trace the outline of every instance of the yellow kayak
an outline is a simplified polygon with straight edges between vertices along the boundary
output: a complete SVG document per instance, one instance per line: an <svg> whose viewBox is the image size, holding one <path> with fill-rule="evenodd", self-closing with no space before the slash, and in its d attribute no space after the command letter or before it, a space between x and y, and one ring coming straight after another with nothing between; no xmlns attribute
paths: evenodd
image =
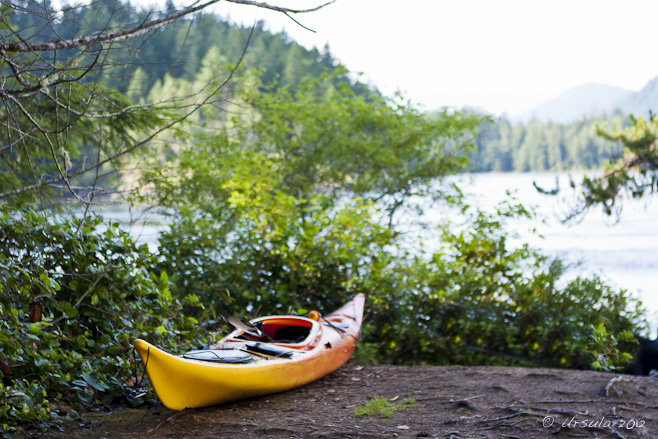
<svg viewBox="0 0 658 439"><path fill-rule="evenodd" d="M207 406L245 398L279 392L298 387L320 378L337 369L349 359L355 348L359 338L365 298L363 294L358 294L341 308L326 316L322 316L313 310L308 317L288 316L273 316L263 317L247 322L232 322L237 328L209 349L189 352L180 356L171 355L140 339L134 341L134 346L140 356L152 385L161 402L170 409L178 410Z"/></svg>

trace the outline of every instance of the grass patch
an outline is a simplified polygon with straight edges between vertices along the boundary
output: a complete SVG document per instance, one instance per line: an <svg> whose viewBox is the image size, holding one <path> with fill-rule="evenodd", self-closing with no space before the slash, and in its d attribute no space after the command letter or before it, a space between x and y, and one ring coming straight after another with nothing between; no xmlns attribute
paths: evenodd
<svg viewBox="0 0 658 439"><path fill-rule="evenodd" d="M395 405L388 399L380 396L375 396L363 405L356 408L354 412L355 416L378 416L388 418L392 416L397 411L406 408L415 407L419 404L412 398L407 398Z"/></svg>

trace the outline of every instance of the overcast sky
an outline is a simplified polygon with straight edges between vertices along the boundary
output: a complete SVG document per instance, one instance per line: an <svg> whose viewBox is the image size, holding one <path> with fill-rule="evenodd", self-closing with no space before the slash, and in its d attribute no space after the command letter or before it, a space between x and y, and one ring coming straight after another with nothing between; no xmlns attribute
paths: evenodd
<svg viewBox="0 0 658 439"><path fill-rule="evenodd" d="M316 12L295 15L295 19L318 33L307 31L282 14L253 7L220 2L212 10L237 23L248 25L262 19L272 31L283 30L303 46L321 48L328 43L334 56L351 70L363 73L365 79L388 94L398 90L422 109L431 110L441 106L476 106L497 114L504 112L513 115L544 102L575 86L597 82L637 91L658 73L658 46L656 42L656 19L658 15L658 1L520 0L339 0ZM304 8L321 3L310 0L272 1L277 5Z"/></svg>

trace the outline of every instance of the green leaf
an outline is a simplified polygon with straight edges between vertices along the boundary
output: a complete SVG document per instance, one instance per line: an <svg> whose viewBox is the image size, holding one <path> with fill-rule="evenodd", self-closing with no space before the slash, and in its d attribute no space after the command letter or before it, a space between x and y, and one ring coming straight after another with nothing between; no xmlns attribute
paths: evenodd
<svg viewBox="0 0 658 439"><path fill-rule="evenodd" d="M104 391L108 389L107 385L104 383L96 379L87 373L86 373L82 375L82 377L86 383L93 387L95 389L99 391Z"/></svg>
<svg viewBox="0 0 658 439"><path fill-rule="evenodd" d="M64 305L64 312L67 318L73 318L77 316L78 314L78 310L72 306L68 301Z"/></svg>
<svg viewBox="0 0 658 439"><path fill-rule="evenodd" d="M168 331L167 330L164 326L160 325L162 326L158 326L156 330L156 333L162 337L165 337Z"/></svg>
<svg viewBox="0 0 658 439"><path fill-rule="evenodd" d="M51 363L49 359L45 358L38 358L34 360L35 366L40 367Z"/></svg>

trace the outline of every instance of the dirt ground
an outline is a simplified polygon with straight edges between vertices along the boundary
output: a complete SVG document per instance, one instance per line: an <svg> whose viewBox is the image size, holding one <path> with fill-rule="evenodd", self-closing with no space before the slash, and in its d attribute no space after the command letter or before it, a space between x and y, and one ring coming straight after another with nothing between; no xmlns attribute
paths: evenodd
<svg viewBox="0 0 658 439"><path fill-rule="evenodd" d="M64 438L151 438L155 439L184 438L204 439L209 438L413 438L420 437L454 439L479 438L531 439L536 438L658 438L658 378L639 377L584 371L495 367L439 367L357 366L348 364L325 378L293 391L206 408L175 412L160 406L148 408L119 410L112 413L91 413L64 425L65 432L24 433L23 437ZM388 418L377 415L356 416L354 411L376 396L388 398L394 405L411 397L417 404L401 408Z"/></svg>

